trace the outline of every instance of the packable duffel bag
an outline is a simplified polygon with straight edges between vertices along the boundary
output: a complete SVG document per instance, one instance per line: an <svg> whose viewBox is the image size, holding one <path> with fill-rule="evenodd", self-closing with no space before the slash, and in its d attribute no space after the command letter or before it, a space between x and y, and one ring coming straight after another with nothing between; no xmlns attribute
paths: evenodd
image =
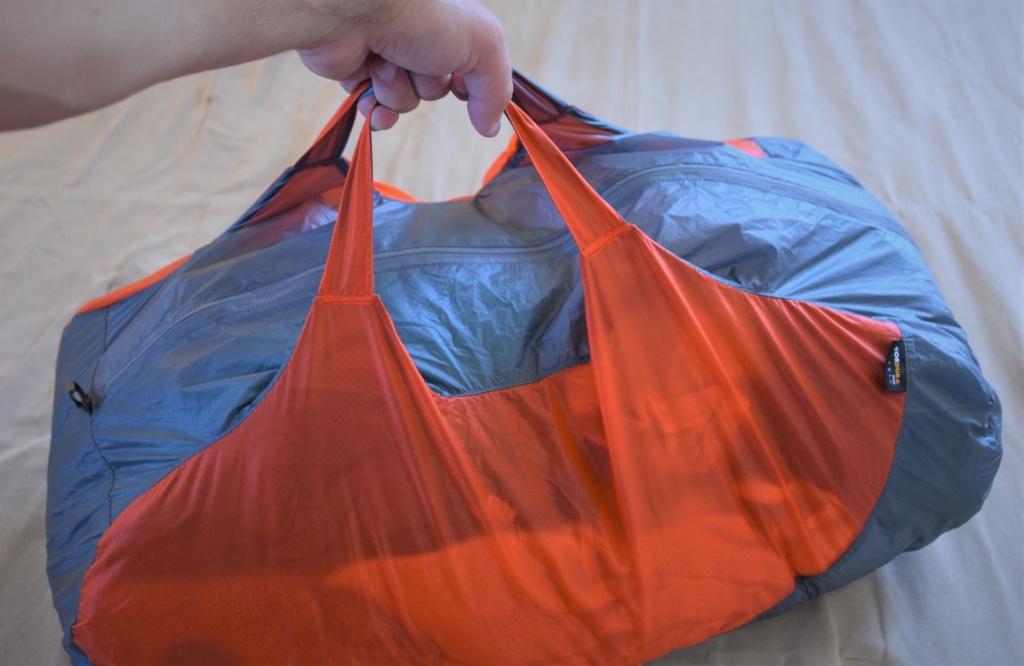
<svg viewBox="0 0 1024 666"><path fill-rule="evenodd" d="M725 143L627 132L572 108L518 75L508 115L519 138L474 197L440 203L418 203L372 181L369 132L364 127L351 162L341 156L355 119L355 95L346 102L313 147L219 238L161 273L87 304L69 323L60 348L49 477L48 570L69 653L79 664L548 663L636 663L726 631L847 583L969 519L984 500L1000 458L998 402L908 235L885 209L837 166L800 142L760 138Z"/></svg>

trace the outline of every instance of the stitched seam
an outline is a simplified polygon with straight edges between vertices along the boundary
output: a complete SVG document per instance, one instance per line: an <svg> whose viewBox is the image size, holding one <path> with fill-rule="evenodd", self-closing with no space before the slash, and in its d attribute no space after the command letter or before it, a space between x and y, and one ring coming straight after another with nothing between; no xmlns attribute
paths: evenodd
<svg viewBox="0 0 1024 666"><path fill-rule="evenodd" d="M314 304L318 302L325 304L371 304L378 298L374 295L356 295L334 294L324 294L316 296L314 300Z"/></svg>
<svg viewBox="0 0 1024 666"><path fill-rule="evenodd" d="M292 280L300 280L308 277L317 271L323 269L318 265L287 276L279 280L263 285L259 285L233 293L203 304L180 315L169 324L161 327L156 335L148 336L147 341L119 368L106 378L104 388L108 393L115 386L122 375L126 372L161 339L176 327L201 314L212 308L220 307L227 302L244 298L252 294L265 289L271 290L281 288L283 283ZM250 305L248 309L256 309L261 305L258 303Z"/></svg>
<svg viewBox="0 0 1024 666"><path fill-rule="evenodd" d="M110 471L111 478L109 487L106 494L107 506L108 527L113 523L113 502L112 497L116 482L116 470L104 454L95 437L93 426L94 413L87 413L89 438L98 454ZM109 308L103 312L103 354L108 350L109 330ZM95 396L94 386L99 365L99 357L94 365L90 379L90 392ZM94 405L93 410L100 405Z"/></svg>
<svg viewBox="0 0 1024 666"><path fill-rule="evenodd" d="M587 258L593 257L613 239L636 227L626 222L610 231L606 232L591 243L587 247L580 250L580 253Z"/></svg>

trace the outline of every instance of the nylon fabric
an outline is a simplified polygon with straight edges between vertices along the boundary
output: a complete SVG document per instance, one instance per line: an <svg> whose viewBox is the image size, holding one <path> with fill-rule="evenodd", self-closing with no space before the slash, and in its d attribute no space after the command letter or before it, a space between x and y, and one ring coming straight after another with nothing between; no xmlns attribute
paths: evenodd
<svg viewBox="0 0 1024 666"><path fill-rule="evenodd" d="M885 392L880 373L889 344L902 334L896 325L822 307L741 291L668 253L603 202L531 120L512 105L508 115L579 245L590 361L523 385L468 396L445 397L428 389L373 287L373 200L368 131L364 129L345 183L325 274L291 358L261 402L235 428L168 474L123 510L102 538L83 584L74 640L98 663L155 663L212 660L228 663L611 663L640 661L741 625L791 594L795 577L822 574L853 544L884 488L903 416L904 395Z"/></svg>

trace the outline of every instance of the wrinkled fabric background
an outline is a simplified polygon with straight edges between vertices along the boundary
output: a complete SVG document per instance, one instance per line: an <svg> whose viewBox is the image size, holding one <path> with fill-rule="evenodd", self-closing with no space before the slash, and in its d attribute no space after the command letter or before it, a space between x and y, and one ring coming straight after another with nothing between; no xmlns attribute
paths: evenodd
<svg viewBox="0 0 1024 666"><path fill-rule="evenodd" d="M1024 398L1024 139L1024 59L1022 2L991 0L903 1L785 0L484 0L505 25L515 66L541 85L595 115L636 131L664 130L708 140L766 134L803 139L850 171L897 215L915 238L1004 406L1004 460L988 501L978 517L919 552L905 554L872 575L772 620L761 622L664 657L665 664L1024 664L1024 571L1019 562L1024 546L1024 438L1021 433ZM225 229L308 145L345 95L337 85L308 73L293 53L259 62L164 83L108 109L49 127L0 135L0 664L67 664L45 574L45 485L55 358L62 328L80 304L189 253ZM459 102L427 104L375 139L375 175L425 200L472 193L510 135L507 123L498 141L475 136Z"/></svg>

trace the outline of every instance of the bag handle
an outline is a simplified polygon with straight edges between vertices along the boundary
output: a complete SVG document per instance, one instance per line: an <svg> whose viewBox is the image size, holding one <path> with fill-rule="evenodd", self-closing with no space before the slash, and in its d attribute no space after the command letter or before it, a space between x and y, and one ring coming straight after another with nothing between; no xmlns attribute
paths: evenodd
<svg viewBox="0 0 1024 666"><path fill-rule="evenodd" d="M361 299L373 296L373 246L372 237L373 215L372 144L369 122L364 124L355 148L342 193L332 241L318 295ZM505 113L526 150L581 252L586 253L608 235L616 233L626 226L621 216L593 190L554 143L513 100L506 108Z"/></svg>
<svg viewBox="0 0 1024 666"><path fill-rule="evenodd" d="M339 107L317 137L310 148L296 163L295 167L299 168L321 162L339 158L347 145L357 114L357 105L362 96L368 93L370 89L370 81L368 80L359 85Z"/></svg>
<svg viewBox="0 0 1024 666"><path fill-rule="evenodd" d="M517 71L513 71L513 101L533 120L544 127L544 131L563 152L573 150L584 149L605 143L612 137L627 133L624 129L609 124L567 103L538 85ZM299 160L297 167L339 158L347 145L356 115L356 104L369 89L369 81L360 85L342 104L326 125L309 150Z"/></svg>
<svg viewBox="0 0 1024 666"><path fill-rule="evenodd" d="M364 82L343 102L305 154L231 227L230 232L280 213L304 201L309 193L296 183L304 182L303 174L315 167L330 164L347 173L348 164L341 157L350 137L357 115L357 102L369 89L369 82ZM534 120L563 152L591 148L627 132L566 103L514 70L513 75L513 101ZM522 163L522 145L518 141L490 167L486 181L504 169Z"/></svg>

